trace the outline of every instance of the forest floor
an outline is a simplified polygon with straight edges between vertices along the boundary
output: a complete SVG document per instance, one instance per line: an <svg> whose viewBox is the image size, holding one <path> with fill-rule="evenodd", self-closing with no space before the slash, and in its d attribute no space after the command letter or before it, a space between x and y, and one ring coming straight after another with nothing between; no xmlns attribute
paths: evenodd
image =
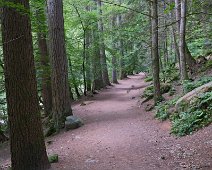
<svg viewBox="0 0 212 170"><path fill-rule="evenodd" d="M131 76L127 79L118 82L121 83L103 90L98 94L93 97L88 98L83 102L87 105L81 105L82 101L76 102L73 106L73 111L75 115L83 119L85 125L78 129L72 131L64 132L46 139L47 142L52 140L51 144L47 144L47 150L48 154L59 154L59 162L51 165L53 169L57 170L173 170L190 169L194 170L198 169L207 170L212 170L212 125L200 130L192 135L179 138L170 134L171 125L169 121L161 122L154 118L154 113L145 111L146 104L140 105L139 100L144 88L148 84L144 82L144 74L140 74ZM0 165L9 163L9 150L5 143L5 147L0 147Z"/></svg>

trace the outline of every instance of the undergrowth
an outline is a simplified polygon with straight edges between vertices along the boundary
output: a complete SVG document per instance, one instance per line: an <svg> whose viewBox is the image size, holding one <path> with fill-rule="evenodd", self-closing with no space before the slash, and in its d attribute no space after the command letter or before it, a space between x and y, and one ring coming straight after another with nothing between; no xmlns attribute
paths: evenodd
<svg viewBox="0 0 212 170"><path fill-rule="evenodd" d="M177 68L175 68L175 64L173 63L168 64L165 68L164 67L161 73L160 74L160 81L164 83L171 83L171 82L179 80L179 73ZM151 76L147 76L144 80L145 82L149 82L153 81L153 77Z"/></svg>
<svg viewBox="0 0 212 170"><path fill-rule="evenodd" d="M183 136L188 134L192 134L192 132L197 130L203 127L208 125L208 124L212 123L212 92L207 92L202 94L201 94L196 98L193 100L190 106L186 111L175 114L171 117L172 123L172 127L171 132L176 135L179 136Z"/></svg>
<svg viewBox="0 0 212 170"><path fill-rule="evenodd" d="M153 98L154 94L154 86L153 85L148 87L144 90L142 97L147 98ZM172 86L170 84L166 83L167 84L162 83L161 86L161 92L162 94L167 93L171 90Z"/></svg>
<svg viewBox="0 0 212 170"><path fill-rule="evenodd" d="M155 115L156 118L163 121L167 119L170 119L172 123L171 133L172 133L178 136L182 136L186 135L191 134L199 129L212 123L212 92L207 92L201 94L197 97L192 100L189 106L186 110L179 113L175 110L175 105L179 97L177 97L171 100L164 102L162 102L156 106L156 110Z"/></svg>
<svg viewBox="0 0 212 170"><path fill-rule="evenodd" d="M171 100L159 103L156 107L156 109L155 118L156 118L163 121L169 118L170 116L171 114L172 116L173 112L176 112L172 109L170 109L174 107L176 103L179 98L180 97L177 97Z"/></svg>
<svg viewBox="0 0 212 170"><path fill-rule="evenodd" d="M183 88L185 93L187 93L195 89L196 88L197 88L203 85L212 81L212 77L203 77L194 81L188 80L187 80L183 82Z"/></svg>

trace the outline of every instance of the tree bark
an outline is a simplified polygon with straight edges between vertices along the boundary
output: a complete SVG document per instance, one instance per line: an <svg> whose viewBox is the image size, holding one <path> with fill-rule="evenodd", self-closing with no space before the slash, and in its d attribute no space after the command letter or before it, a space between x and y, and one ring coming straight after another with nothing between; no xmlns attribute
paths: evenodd
<svg viewBox="0 0 212 170"><path fill-rule="evenodd" d="M196 64L196 61L192 56L189 49L188 48L186 41L185 44L185 53L186 61L188 65L191 72L193 72L194 68Z"/></svg>
<svg viewBox="0 0 212 170"><path fill-rule="evenodd" d="M52 71L51 77L52 79L52 85L53 111L52 109L55 126L55 127L57 131L64 126L65 117L71 115L72 115L72 113L70 95L68 77L68 61L66 56L65 41L64 25L63 10L63 1L61 0L47 0L48 16L49 35L50 55Z"/></svg>
<svg viewBox="0 0 212 170"><path fill-rule="evenodd" d="M94 48L92 60L92 65L93 77L93 81L92 92L95 92L93 91L98 90L105 87L102 76L102 70L100 58L99 40L97 33L96 35L97 30L93 29L92 34L92 41L94 45L95 48Z"/></svg>
<svg viewBox="0 0 212 170"><path fill-rule="evenodd" d="M13 9L5 6L3 10L2 29L3 51L5 67L5 82L9 124L10 128L10 142L11 152L12 170L45 170L50 168L46 152L40 117L39 104L38 100L35 70L33 52L31 29L29 14L22 14ZM29 0L13 0L12 2L23 5L27 9L29 9Z"/></svg>
<svg viewBox="0 0 212 170"><path fill-rule="evenodd" d="M194 58L192 56L187 46L187 44L185 41L185 50L186 64L188 64L190 70L191 68L191 71L194 66L195 66L196 62ZM177 27L177 31L179 35L180 34L180 30L181 14L181 7L180 0L175 0L176 12Z"/></svg>
<svg viewBox="0 0 212 170"><path fill-rule="evenodd" d="M180 59L180 54L177 42L177 40L175 32L173 25L171 29L172 32L174 44L174 48L176 53L177 60L179 63ZM180 65L179 64L179 66L180 66ZM180 70L181 72L181 69Z"/></svg>
<svg viewBox="0 0 212 170"><path fill-rule="evenodd" d="M91 37L90 30L87 30L86 33L86 75L87 87L87 91L91 91L92 87L92 75L91 68L92 70L91 63L91 57L89 52L90 42Z"/></svg>
<svg viewBox="0 0 212 170"><path fill-rule="evenodd" d="M184 0L181 0L181 13L180 26L180 30L179 34L180 32L179 45L180 58L181 70L181 79L182 81L188 79L188 75L186 65L186 50L185 45L186 47L185 40L185 36L186 20L186 2L188 1Z"/></svg>
<svg viewBox="0 0 212 170"><path fill-rule="evenodd" d="M118 43L120 52L120 58L119 62L120 66L120 78L121 80L125 78L127 78L127 74L125 70L124 57L124 46L123 41L121 37L122 36L119 36L120 40L119 38L119 45ZM117 25L120 27L122 23L122 16L120 13L117 17ZM119 1L120 3L121 5L121 1Z"/></svg>
<svg viewBox="0 0 212 170"><path fill-rule="evenodd" d="M40 58L41 68L42 69L41 82L42 86L41 93L42 96L44 109L46 116L50 115L52 110L52 96L51 79L51 75L50 69L51 71L50 65L48 49L47 43L45 30L46 28L46 24L45 20L40 22L40 18L45 18L44 10L38 10L36 14L37 19L38 33L37 38L38 36L38 45Z"/></svg>
<svg viewBox="0 0 212 170"><path fill-rule="evenodd" d="M104 34L104 29L102 17L102 4L101 0L97 0L97 7L100 17L98 23L98 28L100 33L99 34L99 40L100 40L99 44L101 60L102 69L102 73L103 81L105 85L111 85L109 78L107 64L105 51Z"/></svg>
<svg viewBox="0 0 212 170"><path fill-rule="evenodd" d="M73 72L72 63L70 57L68 58L69 60L69 65L70 73L72 77L73 87L74 85L75 92L78 98L80 98L80 96L81 96L79 92L78 87L75 76ZM73 94L72 95L72 99L74 99Z"/></svg>
<svg viewBox="0 0 212 170"><path fill-rule="evenodd" d="M167 32L168 32L166 28L163 33L164 34L163 37L164 38L163 41L163 46L164 60L164 67L166 70L166 67L168 63L168 55L169 57L168 51L168 47ZM165 26L166 24L166 22L168 18L166 13L165 15L166 4L165 0L163 1L164 11L164 22L163 20L164 24Z"/></svg>
<svg viewBox="0 0 212 170"><path fill-rule="evenodd" d="M152 69L153 75L154 93L154 100L155 104L159 101L161 100L162 96L161 97L160 85L160 81L159 74L160 70L159 61L158 44L158 4L157 0L153 0L152 3L152 37Z"/></svg>
<svg viewBox="0 0 212 170"><path fill-rule="evenodd" d="M118 84L117 75L117 61L115 53L113 54L112 55L112 83L117 84ZM112 29L115 28L116 24L116 16L113 16L112 19L112 24L111 22ZM113 37L112 36L113 50L117 49L116 48L116 44Z"/></svg>
<svg viewBox="0 0 212 170"><path fill-rule="evenodd" d="M44 110L47 115L49 115L51 113L52 109L52 93L51 84L50 67L49 58L47 44L45 35L41 33L38 33L38 37L39 51L41 59L42 75L41 82L42 80L42 88L41 93L43 100Z"/></svg>

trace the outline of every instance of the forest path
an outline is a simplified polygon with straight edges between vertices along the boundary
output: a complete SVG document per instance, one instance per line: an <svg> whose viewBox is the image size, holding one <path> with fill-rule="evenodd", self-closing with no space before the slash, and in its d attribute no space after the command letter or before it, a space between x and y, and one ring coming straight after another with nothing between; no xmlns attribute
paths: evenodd
<svg viewBox="0 0 212 170"><path fill-rule="evenodd" d="M212 125L204 129L191 136L187 136L182 138L177 138L169 134L170 132L170 122L162 122L155 120L152 112L146 112L143 104L140 108L138 102L140 94L145 90L141 87L148 85L143 80L145 76L142 73L138 75L129 76L129 79L121 80L119 84L104 90L93 97L85 101L86 106L80 106L80 103L75 104L73 108L74 114L82 118L86 124L82 127L75 130L62 133L49 139L54 142L47 147L50 154L59 154L59 163L52 164L54 169L75 170L169 170L192 169L212 169Z"/></svg>
<svg viewBox="0 0 212 170"><path fill-rule="evenodd" d="M85 106L80 106L81 102L78 102L73 105L74 114L84 120L85 125L78 129L72 131L64 132L46 139L47 143L47 150L48 154L59 154L59 162L52 165L52 169L57 170L173 170L190 169L194 170L198 169L207 170L212 170L212 126L207 127L192 135L180 138L170 135L170 122L161 122L155 119L153 113L145 111L145 104L140 106L138 103L139 97L145 89L141 87L148 85L144 81L144 74L129 76L129 79L121 80L119 84L103 90L98 94L84 101ZM0 167L9 163L9 153L8 146L0 147ZM48 141L53 141L49 145Z"/></svg>

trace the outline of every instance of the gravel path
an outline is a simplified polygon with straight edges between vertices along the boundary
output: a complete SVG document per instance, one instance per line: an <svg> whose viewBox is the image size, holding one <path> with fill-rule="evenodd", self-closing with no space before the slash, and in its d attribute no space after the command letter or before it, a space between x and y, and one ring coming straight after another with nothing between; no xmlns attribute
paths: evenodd
<svg viewBox="0 0 212 170"><path fill-rule="evenodd" d="M193 169L212 170L212 126L209 126L192 135L180 138L170 135L170 122L161 122L154 119L153 113L144 111L145 105L140 106L138 103L139 97L143 90L143 87L147 85L143 80L144 76L143 74L130 76L129 79L123 80L119 84L104 90L98 94L83 102L87 105L80 106L80 103L76 103L73 108L74 114L84 120L85 125L82 127L73 131L63 132L58 135L48 138L52 143L46 146L49 154L59 154L59 162L51 165L54 170L170 170ZM4 153L0 149L0 158Z"/></svg>

